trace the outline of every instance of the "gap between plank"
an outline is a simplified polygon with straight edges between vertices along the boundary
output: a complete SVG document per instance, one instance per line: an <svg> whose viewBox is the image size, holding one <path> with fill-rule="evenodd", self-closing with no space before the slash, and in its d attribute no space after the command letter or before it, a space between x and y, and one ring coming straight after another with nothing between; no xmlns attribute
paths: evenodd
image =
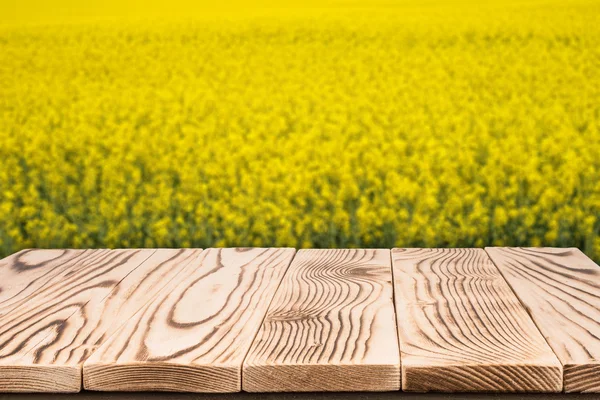
<svg viewBox="0 0 600 400"><path fill-rule="evenodd" d="M402 344L399 332L399 327L398 323L399 319L399 313L397 308L396 299L396 289L394 269L393 261L392 248L389 252L390 258L391 279L392 289L392 298L394 314L394 325L396 333L398 346L399 346L399 352L400 374L400 391L403 391L402 384L402 371L403 367L402 358Z"/></svg>

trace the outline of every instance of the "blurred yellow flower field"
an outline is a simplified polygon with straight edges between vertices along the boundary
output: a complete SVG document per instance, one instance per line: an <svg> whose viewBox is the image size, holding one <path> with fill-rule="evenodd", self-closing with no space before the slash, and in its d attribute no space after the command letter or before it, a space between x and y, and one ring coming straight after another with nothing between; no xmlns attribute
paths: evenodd
<svg viewBox="0 0 600 400"><path fill-rule="evenodd" d="M355 1L352 8L273 9L155 22L147 20L0 24L0 253L4 255L25 247L162 247L251 246L348 247L530 245L576 246L600 260L600 2L544 1L439 2L387 4L369 8Z"/></svg>

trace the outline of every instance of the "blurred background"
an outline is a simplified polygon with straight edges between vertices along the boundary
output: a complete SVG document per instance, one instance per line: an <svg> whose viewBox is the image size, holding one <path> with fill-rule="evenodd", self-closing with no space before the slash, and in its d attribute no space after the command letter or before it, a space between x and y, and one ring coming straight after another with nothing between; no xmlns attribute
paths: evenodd
<svg viewBox="0 0 600 400"><path fill-rule="evenodd" d="M581 0L507 0L467 1L362 0L242 2L9 0L0 3L0 256L28 247L197 247L220 246L364 247L459 247L492 245L575 246L600 261L600 2Z"/></svg>

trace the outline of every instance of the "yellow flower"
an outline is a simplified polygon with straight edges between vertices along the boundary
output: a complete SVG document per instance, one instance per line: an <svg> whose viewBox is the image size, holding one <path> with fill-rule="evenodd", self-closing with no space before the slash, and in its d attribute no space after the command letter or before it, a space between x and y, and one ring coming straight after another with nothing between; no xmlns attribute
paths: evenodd
<svg viewBox="0 0 600 400"><path fill-rule="evenodd" d="M25 247L251 246L342 247L537 245L581 247L593 258L600 259L600 118L597 108L600 91L598 3L561 0L534 3L497 0L476 6L455 0L442 8L400 2L384 10L369 6L332 13L299 7L266 11L259 19L232 6L228 18L213 18L195 5L198 21L73 23L11 24L0 29L0 228L0 254L5 255Z"/></svg>

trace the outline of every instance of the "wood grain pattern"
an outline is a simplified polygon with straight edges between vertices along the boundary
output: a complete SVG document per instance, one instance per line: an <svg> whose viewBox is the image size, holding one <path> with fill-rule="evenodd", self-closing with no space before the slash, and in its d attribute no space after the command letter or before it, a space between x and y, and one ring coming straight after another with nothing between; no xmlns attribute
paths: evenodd
<svg viewBox="0 0 600 400"><path fill-rule="evenodd" d="M88 303L94 299L104 299L120 281L153 254L155 250L90 250L78 258L60 278L34 292L25 302L0 318L0 392L35 392L39 391L70 392L79 391L81 384L81 375L80 370L53 360L53 355L60 351L61 346L67 347L72 344L66 338L73 332L83 328L84 323L71 327L67 321L77 313L83 311ZM61 353L69 358L70 353ZM94 317L85 315L84 319Z"/></svg>
<svg viewBox="0 0 600 400"><path fill-rule="evenodd" d="M85 254L86 250L46 250L30 249L21 251L10 256L0 260L0 318L18 306L23 304L38 290L43 288L69 270L79 257Z"/></svg>
<svg viewBox="0 0 600 400"><path fill-rule="evenodd" d="M532 318L563 365L564 373L564 388L566 392L600 392L600 267L576 248L485 248L488 253L517 295L528 310Z"/></svg>
<svg viewBox="0 0 600 400"><path fill-rule="evenodd" d="M243 390L253 392L290 391L383 391L400 390L400 362L393 306L393 291L389 250L373 250L343 249L339 250L300 250L292 263L273 301L263 324L244 363Z"/></svg>
<svg viewBox="0 0 600 400"><path fill-rule="evenodd" d="M158 293L190 263L196 260L201 254L201 249L158 249L147 259L130 273L105 296L100 292L67 319L63 325L60 335L48 337L16 363L20 369L19 381L25 386L36 380L47 371L54 371L59 368L68 376L77 376L78 380L71 382L63 381L63 385L71 384L69 391L81 390L83 362L109 337Z"/></svg>
<svg viewBox="0 0 600 400"><path fill-rule="evenodd" d="M395 283L395 295L401 351L403 390L420 392L431 391L456 392L486 391L499 392L559 392L562 388L562 366L517 298L483 249L392 249L392 258Z"/></svg>
<svg viewBox="0 0 600 400"><path fill-rule="evenodd" d="M295 249L207 249L197 262L191 263L158 295L147 304L85 362L83 371L84 387L89 390L148 391L235 392L241 389L241 370L242 362L259 327L278 285L294 254Z"/></svg>

